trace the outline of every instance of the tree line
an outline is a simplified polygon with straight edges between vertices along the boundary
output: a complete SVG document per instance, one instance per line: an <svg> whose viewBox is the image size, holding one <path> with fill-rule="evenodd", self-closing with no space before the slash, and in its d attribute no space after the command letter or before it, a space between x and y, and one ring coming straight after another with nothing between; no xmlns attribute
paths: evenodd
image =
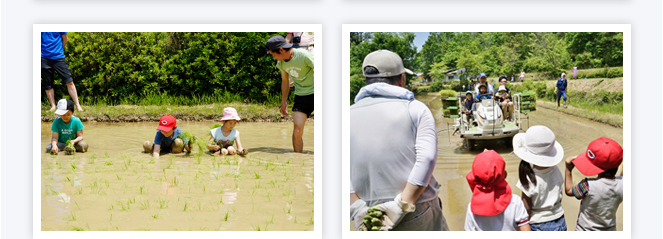
<svg viewBox="0 0 663 239"><path fill-rule="evenodd" d="M420 73L426 78L444 78L444 71L466 68L466 74L475 75L480 72L484 72L491 76L504 75L518 75L523 68L526 72L538 72L552 75L556 75L573 67L580 69L623 66L623 33L609 32L482 32L478 33L470 32L431 32L422 49L416 49L413 43L415 37L415 33L392 33L378 32L374 33L354 32L351 35L351 75L361 74L361 62L368 53L378 49L388 49L397 53L403 58L405 67Z"/></svg>

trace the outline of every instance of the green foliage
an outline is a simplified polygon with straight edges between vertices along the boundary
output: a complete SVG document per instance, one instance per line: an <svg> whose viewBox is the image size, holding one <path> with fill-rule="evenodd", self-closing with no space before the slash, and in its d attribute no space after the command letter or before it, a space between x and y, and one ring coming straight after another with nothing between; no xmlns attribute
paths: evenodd
<svg viewBox="0 0 663 239"><path fill-rule="evenodd" d="M577 77L578 79L591 78L612 78L623 77L623 68L619 68L615 67L617 68L605 68L601 70L592 71L586 72L578 72Z"/></svg>
<svg viewBox="0 0 663 239"><path fill-rule="evenodd" d="M138 104L163 104L157 101L170 96L182 101L175 104L192 104L220 99L253 102L265 102L280 94L281 76L275 65L276 61L266 53L265 43L267 39L280 33L226 32L201 33L165 32L83 32L69 34L69 42L66 46L65 52L73 77L76 81L78 92L84 102L93 101L98 103L111 104L133 103ZM196 98L192 100L185 100L177 97Z"/></svg>
<svg viewBox="0 0 663 239"><path fill-rule="evenodd" d="M442 90L440 91L439 92L440 96L443 97L456 97L456 91L450 90Z"/></svg>
<svg viewBox="0 0 663 239"><path fill-rule="evenodd" d="M351 100L350 98L351 104L352 104L356 103L354 101L355 97L358 93L361 88L366 85L365 81L363 76L356 75L352 75L354 76L351 76L350 87L350 94Z"/></svg>

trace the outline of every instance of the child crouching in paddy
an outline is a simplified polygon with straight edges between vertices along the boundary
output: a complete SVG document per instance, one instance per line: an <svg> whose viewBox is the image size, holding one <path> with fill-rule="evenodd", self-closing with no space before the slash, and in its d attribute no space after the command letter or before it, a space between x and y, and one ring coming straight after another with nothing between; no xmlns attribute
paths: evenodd
<svg viewBox="0 0 663 239"><path fill-rule="evenodd" d="M220 121L224 124L222 126L210 130L211 136L208 141L207 146L211 153L217 155L236 155L234 154L244 155L248 153L248 151L242 147L240 139L240 133L234 128L240 119L235 108L228 107L223 110L223 116ZM234 147L236 141L237 148Z"/></svg>
<svg viewBox="0 0 663 239"><path fill-rule="evenodd" d="M177 127L175 117L169 115L165 115L160 118L160 120L153 144L146 140L143 144L144 151L147 153L152 153L154 158L159 158L160 153L165 152L180 153L184 150L191 153L193 141L188 140L182 136L183 131Z"/></svg>
<svg viewBox="0 0 663 239"><path fill-rule="evenodd" d="M60 116L54 120L51 127L52 135L51 143L46 148L46 152L54 154L58 154L60 150L64 150L68 154L72 154L73 151L80 152L86 152L88 148L87 143L83 139L83 129L84 127L81 121L78 117L73 116L75 108L74 109L74 104L71 100L65 99L61 99L57 105L55 113ZM68 140L73 147L73 148L66 146Z"/></svg>

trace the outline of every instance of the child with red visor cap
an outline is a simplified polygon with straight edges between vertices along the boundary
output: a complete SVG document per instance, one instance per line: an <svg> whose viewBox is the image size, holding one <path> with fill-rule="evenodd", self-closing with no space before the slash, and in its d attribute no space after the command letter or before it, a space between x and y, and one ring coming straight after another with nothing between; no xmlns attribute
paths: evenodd
<svg viewBox="0 0 663 239"><path fill-rule="evenodd" d="M173 116L169 115L165 115L160 118L159 126L158 126L153 145L150 141L146 141L143 143L143 147L146 153L152 152L153 156L158 159L161 152L165 152L180 153L184 150L191 153L191 146L189 141L185 138L180 136L183 131L176 126L176 120Z"/></svg>
<svg viewBox="0 0 663 239"><path fill-rule="evenodd" d="M473 194L467 210L464 228L467 231L530 231L529 222L529 217L522 201L517 195L513 194L509 185L505 180L507 173L505 170L505 162L502 157L493 150L489 150L477 155L474 160L472 166L472 170L466 177Z"/></svg>
<svg viewBox="0 0 663 239"><path fill-rule="evenodd" d="M577 156L570 157L566 159L565 193L569 196L573 196L581 201L578 218L575 231L616 231L616 213L619 206L623 200L623 183L622 176L615 177L618 169L623 159L623 149L618 143L608 138L602 137L591 142L585 152ZM597 178L585 178L581 182L574 186L572 176L572 171L575 166L584 175L590 176L599 174Z"/></svg>

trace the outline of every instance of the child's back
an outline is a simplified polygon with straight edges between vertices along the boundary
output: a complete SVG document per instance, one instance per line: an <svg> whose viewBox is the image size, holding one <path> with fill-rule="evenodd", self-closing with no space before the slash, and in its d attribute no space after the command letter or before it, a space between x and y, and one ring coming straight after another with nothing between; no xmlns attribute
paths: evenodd
<svg viewBox="0 0 663 239"><path fill-rule="evenodd" d="M471 206L471 201L468 206L464 228L467 231L517 231L519 227L528 224L528 215L521 198L514 194L512 194L510 203L502 213L494 216L483 216L472 213Z"/></svg>
<svg viewBox="0 0 663 239"><path fill-rule="evenodd" d="M612 231L616 230L616 213L619 206L623 200L623 181L621 176L614 179L602 178L591 178L585 179L579 184L574 187L573 191L577 198L582 198L576 227L576 231L586 231L603 230Z"/></svg>
<svg viewBox="0 0 663 239"><path fill-rule="evenodd" d="M531 203L530 208L531 212L530 223L541 223L551 221L559 218L564 215L564 210L562 207L561 202L563 195L563 189L564 179L558 167L554 166L540 170L536 168L533 168L534 174L536 178L536 185L529 181L529 187L525 188L520 181L517 182L517 186L525 195L531 199Z"/></svg>

